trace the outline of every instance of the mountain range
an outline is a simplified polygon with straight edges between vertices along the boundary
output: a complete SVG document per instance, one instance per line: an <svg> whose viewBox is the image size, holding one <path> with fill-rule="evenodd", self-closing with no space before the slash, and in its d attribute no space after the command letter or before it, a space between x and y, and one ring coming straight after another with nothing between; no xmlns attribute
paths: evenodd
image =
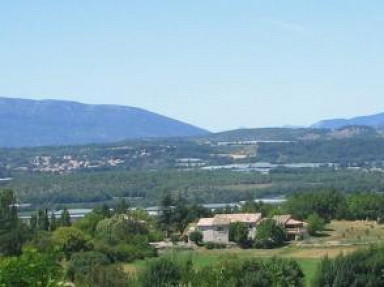
<svg viewBox="0 0 384 287"><path fill-rule="evenodd" d="M205 130L180 121L138 108L125 106L109 105L90 105L73 102L53 100L28 100L22 99L0 98L0 146L7 147L45 146L116 142L129 139L136 139L166 137L185 137L203 135L210 133Z"/></svg>
<svg viewBox="0 0 384 287"><path fill-rule="evenodd" d="M317 123L311 126L311 127L316 128L335 129L339 129L348 126L366 126L376 128L383 128L384 126L384 113L380 113L378 114L366 116L361 116L348 119L334 119L324 120Z"/></svg>
<svg viewBox="0 0 384 287"><path fill-rule="evenodd" d="M33 100L6 98L0 97L0 147L20 147L72 145L99 143L108 143L134 139L164 138L177 137L200 137L218 140L288 140L343 137L353 135L373 135L374 131L357 128L361 126L382 130L384 126L384 113L347 119L331 119L321 121L307 128L246 129L242 129L213 134L201 128L142 109L134 107L114 105L92 105L66 101L52 100ZM349 127L356 127L353 129L343 129Z"/></svg>

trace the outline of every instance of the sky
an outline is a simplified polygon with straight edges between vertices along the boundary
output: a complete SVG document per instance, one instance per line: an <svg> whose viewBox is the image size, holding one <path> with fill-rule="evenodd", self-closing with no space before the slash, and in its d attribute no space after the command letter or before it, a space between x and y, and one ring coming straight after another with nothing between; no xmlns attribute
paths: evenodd
<svg viewBox="0 0 384 287"><path fill-rule="evenodd" d="M140 107L214 131L234 129L294 125L309 125L323 119L372 114L384 111L384 1L358 0L262 0L64 0L14 0L0 2L0 97L70 100L93 104L116 104Z"/></svg>

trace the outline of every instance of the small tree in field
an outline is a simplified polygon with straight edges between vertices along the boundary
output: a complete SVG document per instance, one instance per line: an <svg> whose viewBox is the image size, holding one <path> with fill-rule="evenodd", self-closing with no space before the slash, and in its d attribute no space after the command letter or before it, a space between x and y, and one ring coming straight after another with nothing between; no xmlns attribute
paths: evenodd
<svg viewBox="0 0 384 287"><path fill-rule="evenodd" d="M283 245L286 238L286 235L284 230L275 220L271 219L267 219L262 221L257 229L255 241L270 242L271 247L279 246Z"/></svg>
<svg viewBox="0 0 384 287"><path fill-rule="evenodd" d="M199 231L194 231L189 234L189 239L195 243L197 245L198 245L202 242L203 238L203 234Z"/></svg>
<svg viewBox="0 0 384 287"><path fill-rule="evenodd" d="M307 220L308 224L308 231L310 235L317 235L318 233L319 232L324 231L325 227L325 220L321 218L318 214L314 213L309 216Z"/></svg>

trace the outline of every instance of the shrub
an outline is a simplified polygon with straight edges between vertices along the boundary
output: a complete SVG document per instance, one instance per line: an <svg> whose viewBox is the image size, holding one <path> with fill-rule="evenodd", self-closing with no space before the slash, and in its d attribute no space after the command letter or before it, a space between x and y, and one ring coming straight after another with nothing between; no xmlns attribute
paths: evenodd
<svg viewBox="0 0 384 287"><path fill-rule="evenodd" d="M204 245L206 249L224 249L228 246L226 244L222 243L210 242L206 242L205 245Z"/></svg>
<svg viewBox="0 0 384 287"><path fill-rule="evenodd" d="M74 227L59 227L53 234L52 242L64 253L67 259L69 259L70 255L73 253L81 251L88 251L93 249L93 244L85 234L80 230Z"/></svg>
<svg viewBox="0 0 384 287"><path fill-rule="evenodd" d="M60 277L60 270L56 261L56 254L53 253L43 254L31 250L29 250L19 257L4 258L0 260L0 286L15 286L19 287L40 286L50 286L49 284L53 285L54 281Z"/></svg>
<svg viewBox="0 0 384 287"><path fill-rule="evenodd" d="M133 245L122 242L118 243L120 244L112 245L102 241L96 243L95 250L103 253L113 262L131 262L138 259L143 259L147 257L153 257L157 255L156 250L152 247L148 245Z"/></svg>
<svg viewBox="0 0 384 287"><path fill-rule="evenodd" d="M203 240L203 236L202 232L198 231L194 231L189 234L189 240L190 240L196 244L197 245L199 245Z"/></svg>
<svg viewBox="0 0 384 287"><path fill-rule="evenodd" d="M257 249L271 249L279 246L273 240L267 239L263 239L265 240L255 240L253 243L253 247Z"/></svg>
<svg viewBox="0 0 384 287"><path fill-rule="evenodd" d="M157 286L155 287L175 286L179 283L182 278L182 268L177 262L172 260L168 258L163 257L156 260L150 261L142 276L142 287L150 287Z"/></svg>
<svg viewBox="0 0 384 287"><path fill-rule="evenodd" d="M67 274L70 280L79 283L83 284L89 280L89 278L96 267L100 266L104 266L110 263L109 258L105 254L98 252L82 252L73 254L69 263Z"/></svg>
<svg viewBox="0 0 384 287"><path fill-rule="evenodd" d="M180 241L181 241L180 236L180 235L173 234L172 236L171 234L171 241L174 245L175 244Z"/></svg>
<svg viewBox="0 0 384 287"><path fill-rule="evenodd" d="M325 286L339 286L343 287L356 286L384 286L384 279L383 275L384 265L384 248L371 247L369 250L360 250L347 255L341 255L334 259L329 259L327 258L323 259L316 273L312 286L316 287Z"/></svg>

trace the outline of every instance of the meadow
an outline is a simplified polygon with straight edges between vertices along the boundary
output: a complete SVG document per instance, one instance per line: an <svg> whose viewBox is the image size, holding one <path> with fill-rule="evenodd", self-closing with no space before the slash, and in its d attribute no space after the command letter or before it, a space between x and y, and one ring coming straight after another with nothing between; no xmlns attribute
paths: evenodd
<svg viewBox="0 0 384 287"><path fill-rule="evenodd" d="M185 249L178 247L168 249L160 251L160 256L164 256L173 258L177 260L184 260L191 259L196 267L200 268L217 263L219 260L227 258L258 258L261 260L268 260L274 257L278 257L288 259L294 259L301 267L305 275L306 286L311 286L311 282L316 272L319 262L326 256L330 258L334 258L341 254L347 254L362 248L365 248L372 244L380 244L382 238L384 238L384 226L380 225L373 221L340 221L336 220L327 225L327 230L317 237L311 237L304 241L292 242L282 248L270 249L241 249L237 247L226 249L220 249L208 250L203 247L190 247L190 249ZM145 267L148 261L154 259L147 259L145 260L140 260L125 265L125 271L132 273L137 273Z"/></svg>

